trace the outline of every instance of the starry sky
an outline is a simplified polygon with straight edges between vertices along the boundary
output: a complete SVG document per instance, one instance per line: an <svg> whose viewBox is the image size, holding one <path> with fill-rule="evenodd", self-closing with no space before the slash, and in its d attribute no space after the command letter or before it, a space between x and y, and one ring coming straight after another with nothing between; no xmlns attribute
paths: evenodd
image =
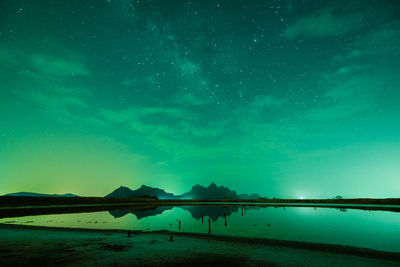
<svg viewBox="0 0 400 267"><path fill-rule="evenodd" d="M103 196L123 184L133 189L143 184L161 188L176 194L184 193L197 183L204 185L214 182L242 193L255 192L267 197L305 198L356 197L400 197L400 3L395 0L318 0L313 1L255 0L158 0L80 0L62 1L40 0L1 0L0 5L0 194L22 191L45 193L72 193L88 196Z"/></svg>

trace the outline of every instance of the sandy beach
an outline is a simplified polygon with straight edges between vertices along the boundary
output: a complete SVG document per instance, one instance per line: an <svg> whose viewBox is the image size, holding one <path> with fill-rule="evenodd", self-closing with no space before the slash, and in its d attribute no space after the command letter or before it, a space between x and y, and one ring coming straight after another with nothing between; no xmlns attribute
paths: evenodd
<svg viewBox="0 0 400 267"><path fill-rule="evenodd" d="M37 265L46 266L54 265L71 266L188 266L223 265L228 264L232 266L400 266L400 253L388 253L342 246L326 245L309 243L216 236L170 232L132 232L129 236L127 231L111 230L95 230L4 225L0 225L0 266L7 266ZM173 235L173 241L169 240Z"/></svg>

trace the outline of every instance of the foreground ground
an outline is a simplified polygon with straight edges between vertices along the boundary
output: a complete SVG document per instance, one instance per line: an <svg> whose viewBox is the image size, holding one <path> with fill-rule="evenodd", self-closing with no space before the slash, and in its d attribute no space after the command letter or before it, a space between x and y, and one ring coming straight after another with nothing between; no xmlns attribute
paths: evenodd
<svg viewBox="0 0 400 267"><path fill-rule="evenodd" d="M321 247L304 243L292 243L276 242L227 237L209 237L205 235L182 234L162 232L133 233L128 237L127 231L58 229L4 225L0 225L0 266L38 265L42 266L57 265L84 266L102 266L106 265L119 266L212 266L216 265L243 266L400 266L399 254L378 253L373 251L331 246ZM169 241L171 234L174 241Z"/></svg>

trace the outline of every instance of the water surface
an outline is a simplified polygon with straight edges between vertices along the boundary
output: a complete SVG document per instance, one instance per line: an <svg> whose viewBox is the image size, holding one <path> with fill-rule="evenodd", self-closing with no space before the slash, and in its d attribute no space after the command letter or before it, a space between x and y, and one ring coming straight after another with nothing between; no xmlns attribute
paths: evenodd
<svg viewBox="0 0 400 267"><path fill-rule="evenodd" d="M208 233L209 229L208 220L210 220L211 228L211 234L218 235L238 236L324 243L345 245L368 248L385 251L400 252L400 212L357 210L359 209L303 207L270 207L230 205L221 206L213 205L188 205L186 206L161 206L149 208L136 207L131 209L96 212L64 214L42 215L0 219L0 223L31 225L40 226L103 229L141 230L145 231L166 230L199 233ZM179 229L179 221L181 221L181 229Z"/></svg>

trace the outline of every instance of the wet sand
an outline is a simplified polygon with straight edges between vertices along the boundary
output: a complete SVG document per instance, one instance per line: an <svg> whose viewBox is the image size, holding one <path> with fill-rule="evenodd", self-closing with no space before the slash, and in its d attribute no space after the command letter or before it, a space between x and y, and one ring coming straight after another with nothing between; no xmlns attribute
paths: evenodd
<svg viewBox="0 0 400 267"><path fill-rule="evenodd" d="M158 232L134 232L128 237L127 231L111 230L95 230L6 225L0 225L0 266L12 266L31 265L52 266L56 265L69 266L179 266L211 266L220 265L239 266L400 266L400 253L388 253L342 246L324 245L311 243L279 241L275 240L209 236L203 234L173 233L164 231ZM171 234L174 241L169 241Z"/></svg>

